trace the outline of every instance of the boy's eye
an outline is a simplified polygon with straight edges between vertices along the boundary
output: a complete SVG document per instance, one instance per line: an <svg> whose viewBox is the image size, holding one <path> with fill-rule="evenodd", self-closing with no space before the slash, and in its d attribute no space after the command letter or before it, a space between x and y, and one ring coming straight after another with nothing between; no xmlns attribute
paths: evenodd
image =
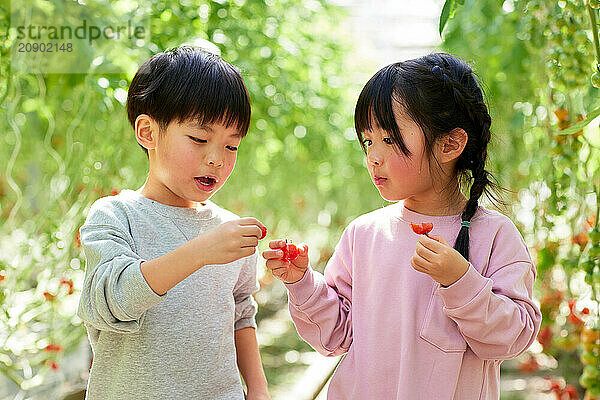
<svg viewBox="0 0 600 400"><path fill-rule="evenodd" d="M370 146L372 143L373 142L369 139L364 139L363 142L362 142L364 146Z"/></svg>
<svg viewBox="0 0 600 400"><path fill-rule="evenodd" d="M192 136L188 136L191 140L197 143L207 143L207 140L202 139Z"/></svg>
<svg viewBox="0 0 600 400"><path fill-rule="evenodd" d="M394 143L392 138L386 137L388 138L384 138L383 141L384 143L388 144L392 144Z"/></svg>
<svg viewBox="0 0 600 400"><path fill-rule="evenodd" d="M237 151L238 149L238 147L232 146L226 146L227 149L233 151Z"/></svg>

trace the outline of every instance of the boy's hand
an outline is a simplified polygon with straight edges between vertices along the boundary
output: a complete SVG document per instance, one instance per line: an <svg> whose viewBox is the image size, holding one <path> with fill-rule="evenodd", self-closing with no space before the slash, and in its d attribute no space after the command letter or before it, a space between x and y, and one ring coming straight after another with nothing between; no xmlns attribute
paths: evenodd
<svg viewBox="0 0 600 400"><path fill-rule="evenodd" d="M269 242L269 247L274 250L267 250L262 253L262 256L267 260L266 265L275 277L281 280L285 283L294 283L300 280L304 275L308 267L309 262L308 253L308 246L304 244L298 247L300 252L298 257L292 261L285 261L281 259L284 255L282 248L286 245L286 240L276 240Z"/></svg>
<svg viewBox="0 0 600 400"><path fill-rule="evenodd" d="M450 286L461 278L467 271L469 267L468 261L456 250L449 245L443 237L435 235L421 235L416 246L415 252L411 258L410 263L413 268L418 271L429 275L443 286Z"/></svg>
<svg viewBox="0 0 600 400"><path fill-rule="evenodd" d="M246 400L271 400L271 398L268 393L261 392L257 393L250 391L248 391L248 393L245 397Z"/></svg>
<svg viewBox="0 0 600 400"><path fill-rule="evenodd" d="M226 222L198 236L194 239L201 261L201 265L224 264L232 262L241 258L249 256L255 253L259 240L263 235L263 228L266 229L262 223L254 218L248 217Z"/></svg>

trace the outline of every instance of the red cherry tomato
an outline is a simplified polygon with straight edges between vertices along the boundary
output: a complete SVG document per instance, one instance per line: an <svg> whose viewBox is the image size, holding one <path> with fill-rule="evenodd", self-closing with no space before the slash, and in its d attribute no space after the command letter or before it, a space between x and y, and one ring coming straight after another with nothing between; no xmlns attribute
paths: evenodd
<svg viewBox="0 0 600 400"><path fill-rule="evenodd" d="M50 360L46 360L46 365L50 367L52 370L57 371L59 368L58 362Z"/></svg>
<svg viewBox="0 0 600 400"><path fill-rule="evenodd" d="M572 385L567 385L565 388L563 393L568 395L569 400L570 399L575 399L573 400L579 399L579 395L578 391L576 387Z"/></svg>
<svg viewBox="0 0 600 400"><path fill-rule="evenodd" d="M56 295L54 295L46 291L43 294L46 300L49 301L53 301L55 299Z"/></svg>
<svg viewBox="0 0 600 400"><path fill-rule="evenodd" d="M54 352L58 353L63 351L63 347L62 346L58 344L50 343L45 347L45 351L50 352Z"/></svg>
<svg viewBox="0 0 600 400"><path fill-rule="evenodd" d="M262 227L261 229L262 233L261 237L258 239L261 240L265 237L267 233L267 229L266 227Z"/></svg>
<svg viewBox="0 0 600 400"><path fill-rule="evenodd" d="M417 234L428 234L433 228L433 223L424 223L416 224L410 223L410 225L413 231Z"/></svg>
<svg viewBox="0 0 600 400"><path fill-rule="evenodd" d="M285 261L292 261L296 259L299 255L300 254L300 250L293 244L286 244L286 246L282 248L282 250L284 254L282 258Z"/></svg>

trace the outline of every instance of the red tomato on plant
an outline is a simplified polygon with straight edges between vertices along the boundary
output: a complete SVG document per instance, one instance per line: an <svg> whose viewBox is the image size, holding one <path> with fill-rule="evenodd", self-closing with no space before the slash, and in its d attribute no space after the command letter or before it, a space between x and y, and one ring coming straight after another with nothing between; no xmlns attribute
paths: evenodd
<svg viewBox="0 0 600 400"><path fill-rule="evenodd" d="M564 390L563 393L568 395L568 398L571 400L575 400L579 399L579 396L578 391L576 387L572 385L567 385Z"/></svg>
<svg viewBox="0 0 600 400"><path fill-rule="evenodd" d="M410 223L410 225L413 231L417 234L425 234L427 235L433 228L433 223L422 223L416 224Z"/></svg>
<svg viewBox="0 0 600 400"><path fill-rule="evenodd" d="M50 343L45 348L46 351L49 352L54 352L58 353L63 351L62 345Z"/></svg>
<svg viewBox="0 0 600 400"><path fill-rule="evenodd" d="M534 373L538 371L540 367L535 357L531 356L528 360L523 362L519 364L519 370L524 374L530 374Z"/></svg>
<svg viewBox="0 0 600 400"><path fill-rule="evenodd" d="M59 368L59 366L57 362L52 360L47 360L46 363L47 367L48 365L52 370L57 371Z"/></svg>
<svg viewBox="0 0 600 400"><path fill-rule="evenodd" d="M46 291L43 294L46 300L49 301L53 301L55 299L56 295L54 295Z"/></svg>
<svg viewBox="0 0 600 400"><path fill-rule="evenodd" d="M543 346L544 351L545 351L549 350L552 344L552 339L553 335L552 330L550 325L543 327L539 332L538 336L537 337L538 342Z"/></svg>
<svg viewBox="0 0 600 400"><path fill-rule="evenodd" d="M61 278L60 283L60 285L65 285L68 289L68 293L69 295L73 294L74 290L74 285L72 280L64 279L66 278Z"/></svg>

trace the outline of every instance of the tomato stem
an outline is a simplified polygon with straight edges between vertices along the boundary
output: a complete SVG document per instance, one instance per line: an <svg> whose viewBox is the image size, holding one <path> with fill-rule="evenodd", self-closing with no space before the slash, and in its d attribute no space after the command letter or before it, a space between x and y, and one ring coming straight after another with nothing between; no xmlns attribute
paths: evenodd
<svg viewBox="0 0 600 400"><path fill-rule="evenodd" d="M590 19L592 28L593 36L593 41L595 50L597 65L597 73L598 71L598 66L600 66L600 45L598 35L598 28L596 20L596 10L591 7L589 1L586 1L586 5Z"/></svg>

